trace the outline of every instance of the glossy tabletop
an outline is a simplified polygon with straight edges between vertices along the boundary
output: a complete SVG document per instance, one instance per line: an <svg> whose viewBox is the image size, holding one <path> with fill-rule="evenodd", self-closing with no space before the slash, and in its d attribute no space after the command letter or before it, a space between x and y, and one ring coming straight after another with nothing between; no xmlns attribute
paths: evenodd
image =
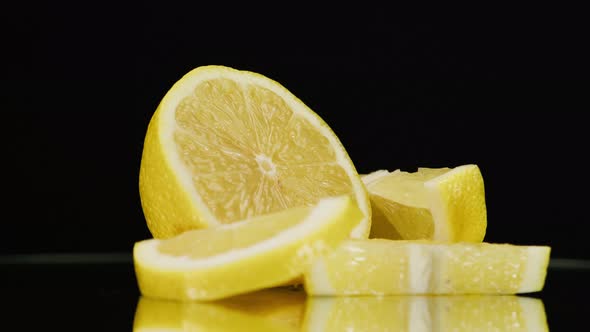
<svg viewBox="0 0 590 332"><path fill-rule="evenodd" d="M143 298L139 293L130 256L123 254L63 255L51 256L25 255L0 258L1 290L5 306L8 310L3 323L22 331L58 328L63 331L129 331L145 329L200 331L297 331L302 330L325 331L395 331L462 330L500 331L543 330L545 321L550 331L561 331L578 326L577 330L583 330L590 312L590 263L583 261L552 259L544 289L540 292L518 296L446 296L432 297L410 296L331 298L308 298L300 289L288 288L260 292L212 303L179 303ZM522 329L526 324L529 329Z"/></svg>

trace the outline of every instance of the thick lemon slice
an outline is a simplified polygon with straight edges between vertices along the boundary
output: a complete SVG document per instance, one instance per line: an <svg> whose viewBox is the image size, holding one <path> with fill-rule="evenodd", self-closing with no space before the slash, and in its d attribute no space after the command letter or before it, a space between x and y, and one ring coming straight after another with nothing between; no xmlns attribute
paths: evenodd
<svg viewBox="0 0 590 332"><path fill-rule="evenodd" d="M134 249L134 259L136 274L140 290L143 295L149 297L183 300L213 300L283 284L301 275L314 259L331 251L349 236L351 230L357 226L363 215L348 195L339 197L322 199L316 206L287 209L277 213L260 216L237 223L211 228L187 231L171 239L152 239L136 243Z"/></svg>
<svg viewBox="0 0 590 332"><path fill-rule="evenodd" d="M348 240L335 251L315 261L304 277L304 283L307 293L315 295L375 295L398 294L510 294L536 292L542 290L545 280L550 253L550 246L522 246L507 244L473 243L435 243L428 241L401 241L378 239L369 240Z"/></svg>
<svg viewBox="0 0 590 332"><path fill-rule="evenodd" d="M365 189L344 147L328 125L302 102L279 83L259 74L220 66L203 66L193 70L176 82L163 98L147 129L141 162L139 183L142 206L149 229L155 238L170 237L191 229L230 224L237 221L293 207L316 204L323 197L349 194L364 214L350 234L355 238L367 237L370 229L370 205Z"/></svg>
<svg viewBox="0 0 590 332"><path fill-rule="evenodd" d="M371 237L412 240L419 239L428 239L453 242L463 241L470 242L480 242L484 239L487 223L487 218L483 178L477 165L464 165L454 168L419 168L417 172L410 173L397 170L390 173L384 170L377 171L362 177L370 196L374 224Z"/></svg>
<svg viewBox="0 0 590 332"><path fill-rule="evenodd" d="M309 297L306 304L306 312L302 331L455 331L459 332L486 331L526 331L537 332L548 331L546 316L542 300L510 295L501 296L479 295L472 296L438 296L434 297L422 296L360 297Z"/></svg>

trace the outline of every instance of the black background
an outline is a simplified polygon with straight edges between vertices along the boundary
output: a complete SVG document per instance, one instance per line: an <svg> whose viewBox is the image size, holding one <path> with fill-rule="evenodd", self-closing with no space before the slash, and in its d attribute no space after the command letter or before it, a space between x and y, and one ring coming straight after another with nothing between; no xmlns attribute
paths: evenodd
<svg viewBox="0 0 590 332"><path fill-rule="evenodd" d="M134 242L150 236L141 211L138 188L138 174L144 135L150 118L161 98L176 80L196 66L214 64L255 71L277 80L319 114L340 138L360 173L386 168L412 170L418 167L453 167L469 163L479 164L484 177L488 212L487 241L552 245L554 257L590 258L587 236L588 211L587 122L583 112L588 110L586 35L580 12L574 8L444 8L418 8L354 6L325 9L288 3L255 11L226 4L219 9L205 6L136 4L127 8L55 4L1 13L4 26L3 129L5 199L0 253L73 252L130 252Z"/></svg>

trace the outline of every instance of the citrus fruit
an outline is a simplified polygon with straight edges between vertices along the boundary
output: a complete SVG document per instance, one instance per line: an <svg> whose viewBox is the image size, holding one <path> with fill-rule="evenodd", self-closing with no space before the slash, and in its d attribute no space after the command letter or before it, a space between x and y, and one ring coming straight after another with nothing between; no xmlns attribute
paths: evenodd
<svg viewBox="0 0 590 332"><path fill-rule="evenodd" d="M137 242L134 247L135 270L141 294L148 297L182 300L213 300L261 289L281 285L300 276L314 258L331 251L347 238L352 230L364 216L350 197L346 195L333 198L324 198L312 207L302 207L286 209L279 212L259 216L236 223L210 228L187 231L168 239L151 239Z"/></svg>
<svg viewBox="0 0 590 332"><path fill-rule="evenodd" d="M149 230L155 238L168 238L190 229L203 228L225 224L294 207L316 204L323 197L349 194L365 215L350 233L353 238L367 238L370 228L370 208L367 193L345 149L335 134L321 118L278 82L257 73L238 70L223 66L203 66L190 71L173 85L163 98L151 119L146 133L140 167L139 187L142 206Z"/></svg>
<svg viewBox="0 0 590 332"><path fill-rule="evenodd" d="M375 295L398 294L507 294L526 293L540 291L544 285L550 253L550 246L527 246L507 244L475 243L440 243L424 240L409 241L403 240L369 239L371 240L347 240L335 251L316 260L304 276L304 285L308 294L317 295Z"/></svg>
<svg viewBox="0 0 590 332"><path fill-rule="evenodd" d="M401 296L379 297L308 297L302 331L455 331L459 332L486 331L548 331L546 315L542 301L539 299L510 295L497 296L485 295L460 296Z"/></svg>
<svg viewBox="0 0 590 332"><path fill-rule="evenodd" d="M363 176L363 181L369 193L374 216L373 221L375 225L371 237L412 240L419 239L428 239L453 242L463 241L470 242L480 242L484 239L487 223L487 217L483 177L477 165L470 164L452 168L420 168L415 172L406 172L398 170L391 172L380 170Z"/></svg>

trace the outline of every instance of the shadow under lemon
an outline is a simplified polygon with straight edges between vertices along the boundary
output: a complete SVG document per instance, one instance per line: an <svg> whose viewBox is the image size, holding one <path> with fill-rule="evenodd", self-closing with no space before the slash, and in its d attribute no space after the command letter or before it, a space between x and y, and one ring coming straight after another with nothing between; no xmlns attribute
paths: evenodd
<svg viewBox="0 0 590 332"><path fill-rule="evenodd" d="M306 296L303 290L290 287L280 287L260 291L212 302L178 302L140 297L134 318L133 331L163 330L178 331L431 331L548 331L544 305L540 299L511 295L467 295L445 296L327 297Z"/></svg>

